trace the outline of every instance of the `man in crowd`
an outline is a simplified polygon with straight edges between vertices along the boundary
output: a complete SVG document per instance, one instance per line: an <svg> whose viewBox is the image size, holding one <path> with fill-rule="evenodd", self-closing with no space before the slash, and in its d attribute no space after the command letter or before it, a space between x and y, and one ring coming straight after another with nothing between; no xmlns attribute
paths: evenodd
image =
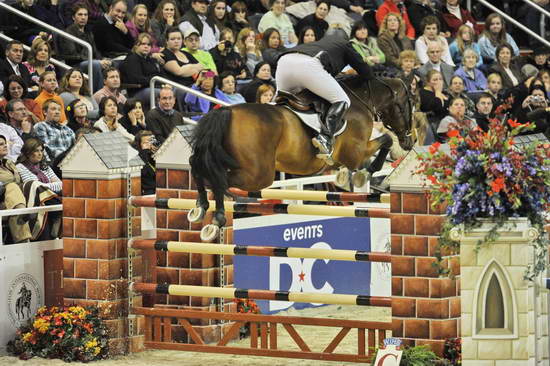
<svg viewBox="0 0 550 366"><path fill-rule="evenodd" d="M201 38L198 32L192 28L187 30L184 34L184 46L183 50L191 54L199 63L203 65L205 69L214 70L217 74L217 68L214 60L212 56L209 52L199 49L200 40Z"/></svg>
<svg viewBox="0 0 550 366"><path fill-rule="evenodd" d="M112 96L116 99L119 106L119 111L123 110L122 106L126 103L126 98L120 91L120 87L121 83L119 70L113 67L111 67L104 71L104 87L96 92L93 96L94 100L99 104L104 97L108 96Z"/></svg>
<svg viewBox="0 0 550 366"><path fill-rule="evenodd" d="M439 42L431 42L428 44L427 51L429 61L418 69L418 73L420 74L423 79L425 79L429 71L433 69L441 72L443 76L444 84L445 89L450 86L452 78L454 74L454 67L448 64L441 60L442 54L442 48Z"/></svg>
<svg viewBox="0 0 550 366"><path fill-rule="evenodd" d="M125 0L114 0L109 8L109 12L99 19L93 29L93 33L97 48L103 56L113 58L126 55L131 52L134 43L133 39L124 22L127 10L127 4Z"/></svg>
<svg viewBox="0 0 550 366"><path fill-rule="evenodd" d="M7 122L15 131L18 135L23 141L30 137L33 137L33 131L32 133L33 126L31 117L29 116L29 112L23 103L21 99L12 99L7 103L6 108L6 112L8 120Z"/></svg>
<svg viewBox="0 0 550 366"><path fill-rule="evenodd" d="M473 117L480 128L486 132L488 131L489 127L489 118L491 118L491 114L493 107L493 100L491 95L487 93L482 93L479 97L476 104L476 110L474 113Z"/></svg>
<svg viewBox="0 0 550 366"><path fill-rule="evenodd" d="M146 116L146 125L147 129L153 132L158 142L162 143L172 131L175 126L183 124L183 118L180 112L176 111L174 108L176 101L174 91L169 87L164 87L160 89L159 98L159 107L151 109Z"/></svg>
<svg viewBox="0 0 550 366"><path fill-rule="evenodd" d="M36 135L44 144L46 156L51 160L54 160L57 156L70 148L73 144L75 140L75 135L72 129L61 123L61 106L57 101L50 99L43 104L43 112L45 116L45 121L37 123L34 127L34 132Z"/></svg>
<svg viewBox="0 0 550 366"><path fill-rule="evenodd" d="M0 82L6 83L7 78L12 75L18 75L22 77L27 86L31 85L31 78L28 70L22 63L24 51L23 44L19 41L13 40L8 42L5 53L6 58L0 60Z"/></svg>
<svg viewBox="0 0 550 366"><path fill-rule="evenodd" d="M10 160L14 162L16 161L21 151L23 145L23 141L14 128L8 124L4 123L0 123L0 134L6 139L8 152L5 157ZM26 109L22 103L16 107L20 108L22 107L26 112ZM5 122L1 117L0 122ZM19 110L18 113L26 113Z"/></svg>
<svg viewBox="0 0 550 366"><path fill-rule="evenodd" d="M192 8L183 15L181 19L181 23L179 24L179 28L184 35L186 31L193 29L198 32L198 34L201 40L199 49L207 51L217 46L220 38L220 32L212 19L208 19L207 16L208 0L191 0L191 6Z"/></svg>

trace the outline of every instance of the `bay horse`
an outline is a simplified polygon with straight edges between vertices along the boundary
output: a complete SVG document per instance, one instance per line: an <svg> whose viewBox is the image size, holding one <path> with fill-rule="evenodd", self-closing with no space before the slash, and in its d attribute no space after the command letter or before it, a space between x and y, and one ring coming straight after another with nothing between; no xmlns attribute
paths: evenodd
<svg viewBox="0 0 550 366"><path fill-rule="evenodd" d="M311 175L329 168L344 166L353 171L363 168L368 159L379 150L383 142L380 138L370 140L374 119L380 117L386 127L397 135L400 145L409 151L414 143L412 136L412 106L408 89L400 79L371 80L368 87L358 76L341 79L341 84L351 100L351 105L345 116L347 127L335 140L333 158L335 165L327 166L324 160L316 158L317 150L311 143L312 131L291 111L283 106L264 104L240 104L213 110L202 117L194 131L191 142L192 154L190 158L191 172L198 190L197 208L192 210L187 217L192 223L202 220L209 206L205 184L209 183L214 195L216 206L212 222L204 233L204 240L213 239L225 223L224 196L230 186L249 191L257 191L270 186L273 182L277 171L300 175Z"/></svg>

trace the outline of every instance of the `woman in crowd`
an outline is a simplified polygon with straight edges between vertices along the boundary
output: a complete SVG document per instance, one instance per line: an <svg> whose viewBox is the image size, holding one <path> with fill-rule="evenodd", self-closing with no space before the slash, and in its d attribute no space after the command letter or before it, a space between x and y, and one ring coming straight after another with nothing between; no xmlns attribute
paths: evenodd
<svg viewBox="0 0 550 366"><path fill-rule="evenodd" d="M313 28L309 26L305 26L307 27L302 28L298 36L298 44L303 44L315 42L317 39Z"/></svg>
<svg viewBox="0 0 550 366"><path fill-rule="evenodd" d="M263 36L262 39L263 43L262 60L270 64L272 68L275 68L279 55L286 50L281 40L281 36L278 30L274 28L270 28L263 32Z"/></svg>
<svg viewBox="0 0 550 366"><path fill-rule="evenodd" d="M476 110L475 103L466 95L465 90L465 85L464 81L460 76L454 75L451 79L450 84L448 88L448 92L450 99L459 98L463 99L466 108L465 112L466 116L473 116Z"/></svg>
<svg viewBox="0 0 550 366"><path fill-rule="evenodd" d="M5 111L5 107L10 100L15 99L21 99L27 110L27 115L31 118L33 123L37 123L41 121L42 112L40 107L34 100L27 97L28 93L27 87L24 81L20 76L16 75L11 75L5 83L3 97L5 98L0 101L0 111Z"/></svg>
<svg viewBox="0 0 550 366"><path fill-rule="evenodd" d="M250 28L250 24L248 20L248 9L246 3L242 1L235 1L231 6L231 11L229 15L230 23L230 27L236 34L240 34L241 30L245 28Z"/></svg>
<svg viewBox="0 0 550 366"><path fill-rule="evenodd" d="M446 141L448 137L447 136L447 132L455 126L461 129L464 129L468 131L473 129L478 126L475 121L467 116L466 111L466 101L460 97L453 97L449 104L448 111L448 115L442 119L437 129L437 133L439 141Z"/></svg>
<svg viewBox="0 0 550 366"><path fill-rule="evenodd" d="M145 117L141 102L135 99L129 99L125 104L123 110L123 115L118 121L119 124L131 134L135 136L137 135L137 133L146 129Z"/></svg>
<svg viewBox="0 0 550 366"><path fill-rule="evenodd" d="M231 28L231 25L227 9L227 5L225 0L212 0L208 6L207 17L213 21L220 31L224 28Z"/></svg>
<svg viewBox="0 0 550 366"><path fill-rule="evenodd" d="M79 99L74 98L66 107L65 111L68 121L67 126L75 132L82 128L92 128L93 126L92 122L88 118L88 108L86 103ZM98 109L99 112L99 106Z"/></svg>
<svg viewBox="0 0 550 366"><path fill-rule="evenodd" d="M40 139L31 137L25 140L16 166L21 176L23 182L32 181L38 181L45 186L57 194L61 194L62 190L62 182L55 174L44 158L44 145Z"/></svg>
<svg viewBox="0 0 550 366"><path fill-rule="evenodd" d="M238 80L246 80L251 78L251 72L249 71L247 66L240 54L234 51L234 36L233 31L229 28L224 28L220 30L220 41L217 46L213 48L209 51L216 65L217 72L221 73L225 71L230 71L236 76Z"/></svg>
<svg viewBox="0 0 550 366"><path fill-rule="evenodd" d="M513 50L512 46L505 43L498 46L496 50L496 62L490 68L490 73L497 73L501 76L503 89L508 89L512 88L516 86L525 80L525 76L523 75L519 67L512 62Z"/></svg>
<svg viewBox="0 0 550 366"><path fill-rule="evenodd" d="M369 37L368 29L366 25L363 21L357 21L353 26L351 32L351 42L353 47L368 65L375 66L375 70L383 69L383 65L386 60L384 53L380 49L375 38L373 37Z"/></svg>
<svg viewBox="0 0 550 366"><path fill-rule="evenodd" d="M496 49L503 44L507 44L511 46L513 56L519 56L519 49L516 43L510 34L507 33L505 23L501 16L495 12L486 17L483 33L478 42L481 55L485 64L489 65L496 61L497 57Z"/></svg>
<svg viewBox="0 0 550 366"><path fill-rule="evenodd" d="M216 74L210 70L204 70L199 75L195 83L192 88L217 99L229 103L229 101L224 93L216 87ZM215 104L209 101L191 94L186 94L185 100L190 112L199 113L201 114L192 116L192 119L198 120L205 114L215 107Z"/></svg>
<svg viewBox="0 0 550 366"><path fill-rule="evenodd" d="M117 102L115 98L111 96L107 96L102 99L99 105L99 109L101 118L94 123L94 127L98 128L102 132L106 132L117 131L127 139L130 143L134 140L134 136L127 131L118 121L119 116L118 113L118 106Z"/></svg>
<svg viewBox="0 0 550 366"><path fill-rule="evenodd" d="M278 30L283 45L288 48L295 46L298 40L289 17L285 12L286 2L285 0L270 0L269 2L271 10L265 14L264 14L259 23L258 28L259 32L265 32L270 28L274 28Z"/></svg>
<svg viewBox="0 0 550 366"><path fill-rule="evenodd" d="M58 78L56 67L50 62L51 52L51 48L48 42L41 38L36 38L32 43L31 49L28 57L28 61L24 61L23 64L28 70L33 84L28 87L35 90L38 89L39 83L39 77L46 71L53 71Z"/></svg>
<svg viewBox="0 0 550 366"><path fill-rule="evenodd" d="M415 69L418 65L418 62L415 51L411 50L405 50L400 53L399 58L399 65L400 71L398 77L402 79L405 83L405 84L410 86L414 79L418 79L420 77L415 74Z"/></svg>
<svg viewBox="0 0 550 366"><path fill-rule="evenodd" d="M232 73L228 72L224 72L219 75L219 81L218 86L221 90L226 96L230 104L237 104L246 103L244 97L240 94L236 92L236 81L235 77Z"/></svg>
<svg viewBox="0 0 550 366"><path fill-rule="evenodd" d="M539 78L543 81L545 88L547 91L547 98L550 98L550 70L548 69L541 69L537 75L537 78Z"/></svg>
<svg viewBox="0 0 550 366"><path fill-rule="evenodd" d="M177 26L177 20L179 20L180 16L175 0L164 0L159 3L156 9L151 20L151 27L154 37L158 42L159 46L163 47L167 43L165 38L167 29L171 27Z"/></svg>
<svg viewBox="0 0 550 366"><path fill-rule="evenodd" d="M497 73L493 73L488 75L487 80L487 89L484 91L492 96L493 100L493 106L496 106L502 103L502 94L503 90L502 83L502 77Z"/></svg>
<svg viewBox="0 0 550 366"><path fill-rule="evenodd" d="M268 84L263 84L257 89L257 93L255 102L258 103L262 104L266 104L270 103L273 99L275 91L274 87Z"/></svg>
<svg viewBox="0 0 550 366"><path fill-rule="evenodd" d="M183 36L178 27L170 27L166 33L166 46L163 52L165 63L163 67L167 77L171 80L186 86L190 86L194 83L193 76L202 71L204 67L190 54L180 50L183 46Z"/></svg>
<svg viewBox="0 0 550 366"><path fill-rule="evenodd" d="M254 73L254 77L252 81L248 84L244 86L241 92L247 102L251 103L255 102L257 93L257 89L262 85L267 84L273 86L275 89L275 84L272 77L271 72L271 66L266 62L264 61L257 64Z"/></svg>
<svg viewBox="0 0 550 366"><path fill-rule="evenodd" d="M529 89L529 95L524 100L521 105L521 111L515 115L521 123L525 123L529 122L535 125L535 130L526 131L526 134L544 133L546 137L550 137L550 108L549 101L546 95L546 89L541 85L532 85Z"/></svg>
<svg viewBox="0 0 550 366"><path fill-rule="evenodd" d="M443 7L442 12L442 16L447 26L447 28L451 33L451 37L456 37L458 32L460 34L460 28L464 25L474 28L479 32L478 26L476 21L468 10L460 6L460 0L446 0L446 6Z"/></svg>
<svg viewBox="0 0 550 366"><path fill-rule="evenodd" d="M330 11L331 5L327 0L320 0L316 2L316 8L314 13L301 18L296 27L297 32L301 33L305 27L311 27L315 33L315 37L318 41L324 36L329 27L329 25L325 19Z"/></svg>
<svg viewBox="0 0 550 366"><path fill-rule="evenodd" d="M441 55L441 60L450 65L455 66L450 53L448 44L446 39L439 35L441 26L438 19L434 16L426 16L421 23L421 27L423 34L415 41L415 47L417 56L421 64L426 64L429 60L427 52L429 42L436 42L440 44L442 52Z"/></svg>
<svg viewBox="0 0 550 366"><path fill-rule="evenodd" d="M153 142L155 138L152 132L147 130L143 130L138 132L132 145L137 151L144 164L141 171L141 195L151 195L156 193L156 163L153 156L157 149Z"/></svg>
<svg viewBox="0 0 550 366"><path fill-rule="evenodd" d="M462 25L459 29L457 33L456 39L450 44L449 49L453 62L458 66L463 62L463 58L465 50L470 49L474 51L478 56L478 61L476 65L479 69L483 63L480 52L479 46L475 40L476 36L474 30L470 26L466 25Z"/></svg>
<svg viewBox="0 0 550 366"><path fill-rule="evenodd" d="M245 61L250 73L252 73L257 63L263 60L262 56L261 47L261 41L256 39L256 34L251 28L245 27L240 30L237 36L237 39L235 47L237 51Z"/></svg>
<svg viewBox="0 0 550 366"><path fill-rule="evenodd" d="M440 121L445 117L449 103L449 97L443 93L443 78L441 72L435 70L431 70L427 73L426 80L426 84L424 88L420 89L420 97L421 111L426 113L429 122L430 128L428 128L425 141L425 144L429 145L436 141L436 134Z"/></svg>
<svg viewBox="0 0 550 366"><path fill-rule="evenodd" d="M40 88L40 94L33 100L39 105L40 111L40 120L43 121L45 117L42 109L42 105L49 99L55 100L61 107L61 122L66 121L66 117L64 111L64 104L63 99L59 96L57 92L58 84L55 72L51 71L46 71L41 74L38 81Z"/></svg>
<svg viewBox="0 0 550 366"><path fill-rule="evenodd" d="M484 91L487 87L487 80L485 76L477 67L480 57L472 48L468 48L464 50L463 59L460 67L455 71L455 75L461 77L465 84L465 90L469 93L473 92Z"/></svg>
<svg viewBox="0 0 550 366"><path fill-rule="evenodd" d="M379 32L378 45L386 57L386 65L397 68L399 64L399 56L402 51L407 50L413 50L413 43L405 34L406 26L400 15L393 13L388 13L384 18L380 27Z"/></svg>
<svg viewBox="0 0 550 366"><path fill-rule="evenodd" d="M151 49L152 54L160 53L160 49L154 36L154 33L151 26L147 7L142 4L138 4L134 6L134 7L130 17L125 24L128 30L134 41L136 41L140 33L146 33L150 35L152 44Z"/></svg>
<svg viewBox="0 0 550 366"><path fill-rule="evenodd" d="M91 96L86 83L84 83L82 72L77 69L69 69L61 79L59 92L65 106L68 106L73 100L78 99L82 101L86 105L88 113L87 117L90 119L97 119L99 114L99 108L95 100Z"/></svg>

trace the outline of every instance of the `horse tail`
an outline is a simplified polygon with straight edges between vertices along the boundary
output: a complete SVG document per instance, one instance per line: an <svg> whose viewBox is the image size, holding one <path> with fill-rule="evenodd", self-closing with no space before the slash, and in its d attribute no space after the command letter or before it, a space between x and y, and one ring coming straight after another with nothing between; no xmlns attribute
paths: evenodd
<svg viewBox="0 0 550 366"><path fill-rule="evenodd" d="M228 130L232 117L231 109L225 107L213 110L201 118L193 133L191 144L193 153L189 160L193 177L200 180L206 179L210 183L210 187L214 190L221 190L227 193L229 186L228 177L227 173L229 169L236 169L238 165L237 161L225 150L224 146Z"/></svg>

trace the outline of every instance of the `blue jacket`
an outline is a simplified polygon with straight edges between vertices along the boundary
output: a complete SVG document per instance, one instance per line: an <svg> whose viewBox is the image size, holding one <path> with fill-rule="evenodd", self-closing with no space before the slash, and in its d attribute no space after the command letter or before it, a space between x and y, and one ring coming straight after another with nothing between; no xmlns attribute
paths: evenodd
<svg viewBox="0 0 550 366"><path fill-rule="evenodd" d="M449 45L449 51L452 59L456 66L460 66L462 62L463 55L462 54L459 50L456 40ZM483 59L482 59L479 45L475 42L474 42L468 47L470 48L475 52L477 53L478 57L478 61L476 65L479 68L483 63Z"/></svg>
<svg viewBox="0 0 550 366"><path fill-rule="evenodd" d="M188 107L190 112L207 113L211 110L211 102L205 99L201 98L189 93L187 93L185 97L185 102ZM229 104L230 102L225 94L219 88L215 88L213 97ZM194 120L198 120L202 117L201 115L190 117ZM195 85L192 85L192 89L199 91L201 90Z"/></svg>
<svg viewBox="0 0 550 366"><path fill-rule="evenodd" d="M465 91L469 93L471 92L482 91L487 89L487 80L483 73L479 69L475 68L474 71L474 78L472 79L470 75L466 72L462 66L461 66L455 71L455 75L460 76L464 81Z"/></svg>
<svg viewBox="0 0 550 366"><path fill-rule="evenodd" d="M480 52L484 62L489 65L493 62L496 61L496 57L495 53L497 47L493 45L489 39L483 34L478 41ZM506 33L506 42L512 46L513 52L513 56L519 56L519 49L516 43L510 34Z"/></svg>

